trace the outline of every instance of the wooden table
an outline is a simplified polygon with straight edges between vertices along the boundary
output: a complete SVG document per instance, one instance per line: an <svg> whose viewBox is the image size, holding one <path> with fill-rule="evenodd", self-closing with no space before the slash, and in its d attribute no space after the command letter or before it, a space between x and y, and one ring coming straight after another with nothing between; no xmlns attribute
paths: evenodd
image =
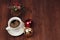
<svg viewBox="0 0 60 40"><path fill-rule="evenodd" d="M10 14L8 7L9 2L8 1L10 0L0 0L0 40L60 40L60 0L22 0L23 3L26 8L26 12L24 16L24 14L21 16L23 21L29 18L31 18L32 19L34 23L32 27L32 28L34 32L33 36L29 38L27 38L23 35L18 37L13 37L9 35L5 29L7 26L8 21L12 16Z"/></svg>

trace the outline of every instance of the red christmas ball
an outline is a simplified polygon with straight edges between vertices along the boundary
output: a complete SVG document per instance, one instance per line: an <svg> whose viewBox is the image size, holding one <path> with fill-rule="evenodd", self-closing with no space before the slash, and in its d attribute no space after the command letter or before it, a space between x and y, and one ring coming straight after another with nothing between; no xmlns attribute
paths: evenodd
<svg viewBox="0 0 60 40"><path fill-rule="evenodd" d="M31 19L29 19L25 21L25 25L26 27L30 27L32 22Z"/></svg>

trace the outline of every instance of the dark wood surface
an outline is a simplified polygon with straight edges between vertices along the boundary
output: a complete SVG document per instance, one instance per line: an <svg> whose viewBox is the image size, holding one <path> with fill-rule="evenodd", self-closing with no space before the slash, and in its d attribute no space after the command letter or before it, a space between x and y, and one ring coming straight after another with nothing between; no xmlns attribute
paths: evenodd
<svg viewBox="0 0 60 40"><path fill-rule="evenodd" d="M9 0L8 1L4 0L0 0L0 40L60 40L60 0L22 0L23 3L26 8L27 9L24 17L22 16L23 19L21 20L27 20L25 19L31 18L33 20L34 24L33 24L32 28L34 32L33 36L29 38L27 38L23 35L18 37L13 37L9 35L5 29L7 26L7 25L9 18L11 18L8 11L9 9L8 10L8 5L9 1L8 3ZM24 14L23 13L23 15L24 15Z"/></svg>

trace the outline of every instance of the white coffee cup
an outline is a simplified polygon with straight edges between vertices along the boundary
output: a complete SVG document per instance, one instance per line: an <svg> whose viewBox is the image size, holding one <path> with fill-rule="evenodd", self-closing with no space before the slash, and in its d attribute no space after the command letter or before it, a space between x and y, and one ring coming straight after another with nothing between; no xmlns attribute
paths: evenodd
<svg viewBox="0 0 60 40"><path fill-rule="evenodd" d="M18 17L14 17L10 18L8 22L8 26L6 28L7 32L11 35L14 36L18 36L23 34L24 32L25 26L23 21ZM21 23L16 27L14 28L10 26L10 25L13 20L17 20Z"/></svg>

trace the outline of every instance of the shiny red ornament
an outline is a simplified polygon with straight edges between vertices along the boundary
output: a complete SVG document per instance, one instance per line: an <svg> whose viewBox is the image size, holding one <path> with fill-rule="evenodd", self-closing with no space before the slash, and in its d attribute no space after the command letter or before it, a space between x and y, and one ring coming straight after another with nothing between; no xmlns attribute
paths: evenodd
<svg viewBox="0 0 60 40"><path fill-rule="evenodd" d="M32 22L31 19L29 19L25 21L25 27L31 27Z"/></svg>

